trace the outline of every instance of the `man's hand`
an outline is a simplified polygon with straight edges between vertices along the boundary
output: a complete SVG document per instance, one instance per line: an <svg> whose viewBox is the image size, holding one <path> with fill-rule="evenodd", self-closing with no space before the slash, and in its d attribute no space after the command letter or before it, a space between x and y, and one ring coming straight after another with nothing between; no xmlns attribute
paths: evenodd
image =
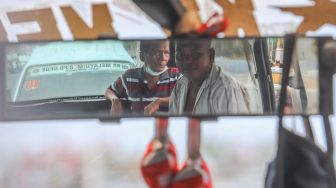
<svg viewBox="0 0 336 188"><path fill-rule="evenodd" d="M144 108L144 114L149 116L158 111L160 106L167 106L168 108L169 102L169 98L171 97L161 97L163 98L159 98L155 100L148 105Z"/></svg>
<svg viewBox="0 0 336 188"><path fill-rule="evenodd" d="M107 99L111 101L111 105L110 114L112 116L121 116L123 111L122 103L121 101L116 95L112 89L108 88L105 93L106 100Z"/></svg>
<svg viewBox="0 0 336 188"><path fill-rule="evenodd" d="M122 103L120 99L112 99L111 102L112 103L110 113L111 116L121 116L122 114L123 109L122 107Z"/></svg>
<svg viewBox="0 0 336 188"><path fill-rule="evenodd" d="M151 115L157 111L158 111L161 104L161 99L159 98L155 100L148 105L144 108L144 114L149 116Z"/></svg>

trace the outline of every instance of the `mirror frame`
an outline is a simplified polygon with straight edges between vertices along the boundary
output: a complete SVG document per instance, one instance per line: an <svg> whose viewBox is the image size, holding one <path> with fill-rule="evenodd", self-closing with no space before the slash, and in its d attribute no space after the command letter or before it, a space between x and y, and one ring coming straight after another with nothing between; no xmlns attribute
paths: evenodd
<svg viewBox="0 0 336 188"><path fill-rule="evenodd" d="M262 100L263 110L267 110L271 113L255 114L226 114L204 115L156 115L150 116L128 115L124 115L120 117L106 116L74 116L76 117L62 115L57 117L38 118L34 117L26 117L22 116L13 118L8 117L8 109L12 108L7 103L5 95L0 95L0 121L11 121L34 120L43 120L66 119L98 119L102 121L118 121L122 118L132 118L165 117L195 117L203 119L216 119L223 116L269 116L276 115L276 111L274 102L274 91L272 79L270 79L271 73L268 56L266 40L267 37L246 38L228 37L229 38L217 39L212 40L225 40L240 39L245 40L252 39L256 39L253 45L252 49L244 49L247 50L252 50L254 53L256 62L260 61L263 63L256 63L257 70L262 72L263 79L259 79L259 84L261 91L267 91L266 93L262 92L261 95L266 101ZM320 54L324 54L323 46L326 41L331 41L336 42L336 41L328 37L304 37L307 38L315 38L318 42L318 52L319 56L318 60L319 68L319 104L318 111L322 114L333 114L333 103L331 102L332 98L326 98L332 96L332 76L336 71L336 67L330 72L330 66L327 66L330 60L323 59ZM5 89L6 83L6 71L4 62L0 62L0 92L5 94ZM5 57L4 51L6 45L12 45L13 43L4 42L0 44L0 57ZM55 42L55 41L33 41L29 42L20 42L20 44L40 43ZM182 38L169 38L172 40L191 39L187 37ZM105 102L101 105L109 105L111 102ZM199 40L203 38L195 37L194 40ZM123 41L133 41L137 39L131 40L120 40ZM93 41L91 40L78 40L81 41ZM294 114L298 116L303 114ZM110 40L117 40L115 39L107 39ZM106 38L102 39L106 41ZM309 115L315 115L314 113Z"/></svg>

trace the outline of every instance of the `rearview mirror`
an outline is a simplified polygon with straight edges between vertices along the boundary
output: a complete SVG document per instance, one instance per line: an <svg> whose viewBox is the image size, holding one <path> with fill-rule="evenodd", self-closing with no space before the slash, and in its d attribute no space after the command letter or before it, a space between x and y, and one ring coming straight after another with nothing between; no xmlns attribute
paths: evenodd
<svg viewBox="0 0 336 188"><path fill-rule="evenodd" d="M30 43L1 44L1 120L61 119L66 118L99 118L103 119L152 116L186 116L213 117L231 115L271 115L276 113L282 76L283 46L283 38L251 38L203 39L141 40L99 40L77 41L57 41ZM318 38L298 38L296 48L296 63L292 68L288 90L289 95L286 109L288 114L316 114L320 113L319 98L319 75Z"/></svg>

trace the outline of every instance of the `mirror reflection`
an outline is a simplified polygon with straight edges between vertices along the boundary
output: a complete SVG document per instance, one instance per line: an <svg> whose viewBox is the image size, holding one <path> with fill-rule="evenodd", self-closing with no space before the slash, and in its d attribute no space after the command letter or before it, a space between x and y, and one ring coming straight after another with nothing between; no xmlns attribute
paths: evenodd
<svg viewBox="0 0 336 188"><path fill-rule="evenodd" d="M277 107L282 76L283 38L267 38L236 39L194 39L130 41L110 40L53 42L8 44L4 46L6 78L6 96L7 102L5 114L10 119L22 118L20 114L26 114L33 119L58 118L76 118L148 116L185 116L190 115L205 116L274 114ZM290 75L290 83L287 88L289 95L286 109L286 113L293 114L313 114L318 113L318 52L316 39L310 38L299 38L296 46L294 62Z"/></svg>
<svg viewBox="0 0 336 188"><path fill-rule="evenodd" d="M287 87L287 100L285 108L285 114L316 114L320 111L318 110L319 102L319 94L318 55L317 40L312 38L302 38L297 40L296 47L293 53L293 60L289 75L289 84ZM275 97L275 103L277 107L279 101L279 97L281 87L283 56L283 39L279 38L271 38L267 39L271 68Z"/></svg>

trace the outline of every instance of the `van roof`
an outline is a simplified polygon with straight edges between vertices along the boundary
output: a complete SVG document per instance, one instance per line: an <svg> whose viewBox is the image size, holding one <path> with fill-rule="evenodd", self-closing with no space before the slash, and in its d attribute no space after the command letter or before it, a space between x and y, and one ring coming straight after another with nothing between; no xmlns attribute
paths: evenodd
<svg viewBox="0 0 336 188"><path fill-rule="evenodd" d="M33 51L31 56L26 66L37 65L41 65L59 63L84 62L82 61L127 61L131 63L135 64L133 60L126 50L123 45L121 41L105 40L101 40L97 41L77 41L73 42L66 41L52 42L46 45L36 47Z"/></svg>

